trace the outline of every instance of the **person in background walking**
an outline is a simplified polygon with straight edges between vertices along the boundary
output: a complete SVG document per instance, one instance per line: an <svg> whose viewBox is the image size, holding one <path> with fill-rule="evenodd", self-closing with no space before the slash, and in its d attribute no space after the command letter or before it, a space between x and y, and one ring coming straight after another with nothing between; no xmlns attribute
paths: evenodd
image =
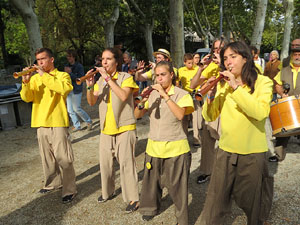
<svg viewBox="0 0 300 225"><path fill-rule="evenodd" d="M87 129L88 131L92 130L92 121L88 114L81 108L81 101L83 88L83 84L77 85L76 83L76 79L81 77L84 76L84 70L83 65L76 61L76 59L77 55L75 50L68 50L67 52L67 56L68 64L65 66L64 71L68 73L69 73L71 78L73 87L73 91L70 92L67 98L67 106L68 112L72 121L73 125L71 129L72 133L76 131L81 130L81 125L78 116L87 124Z"/></svg>

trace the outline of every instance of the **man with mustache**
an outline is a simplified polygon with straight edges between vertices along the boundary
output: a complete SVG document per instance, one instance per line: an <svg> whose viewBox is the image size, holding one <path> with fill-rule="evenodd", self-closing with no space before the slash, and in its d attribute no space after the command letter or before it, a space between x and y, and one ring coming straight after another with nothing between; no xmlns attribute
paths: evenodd
<svg viewBox="0 0 300 225"><path fill-rule="evenodd" d="M274 79L275 83L275 88L278 94L282 96L282 97L286 97L294 95L299 95L300 93L300 59L300 47L296 48L292 48L291 59L289 66L285 67L278 73ZM286 153L286 148L290 137L277 137L276 140L275 151L277 154L278 160L280 161L284 160ZM286 94L284 91L283 85L285 84L289 84L290 88L288 92Z"/></svg>

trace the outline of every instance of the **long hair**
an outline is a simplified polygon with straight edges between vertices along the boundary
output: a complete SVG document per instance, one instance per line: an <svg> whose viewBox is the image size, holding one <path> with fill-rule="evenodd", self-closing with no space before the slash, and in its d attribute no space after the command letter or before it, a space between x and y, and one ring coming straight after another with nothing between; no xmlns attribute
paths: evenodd
<svg viewBox="0 0 300 225"><path fill-rule="evenodd" d="M217 41L220 41L220 46L224 45L224 46L228 43L226 39L223 37L218 38L214 39L214 40L211 47L210 52L211 56L214 52L214 46Z"/></svg>
<svg viewBox="0 0 300 225"><path fill-rule="evenodd" d="M258 74L258 70L254 63L252 54L250 49L248 45L243 42L239 41L235 42L232 42L223 47L220 53L221 61L221 68L225 70L224 59L224 55L225 51L229 48L234 52L239 55L241 55L245 60L246 58L246 62L243 67L241 76L242 82L246 84L251 90L251 95L254 91L255 81L257 80Z"/></svg>
<svg viewBox="0 0 300 225"><path fill-rule="evenodd" d="M173 73L172 84L175 85L176 83L176 77L175 72L174 72L172 63L168 61L161 61L155 66L154 71L155 71L157 67L164 66L165 66L170 73Z"/></svg>
<svg viewBox="0 0 300 225"><path fill-rule="evenodd" d="M104 49L103 53L104 51L108 51L112 53L117 63L117 71L120 72L122 71L122 67L123 61L122 51L118 48L114 47L115 48L108 48Z"/></svg>

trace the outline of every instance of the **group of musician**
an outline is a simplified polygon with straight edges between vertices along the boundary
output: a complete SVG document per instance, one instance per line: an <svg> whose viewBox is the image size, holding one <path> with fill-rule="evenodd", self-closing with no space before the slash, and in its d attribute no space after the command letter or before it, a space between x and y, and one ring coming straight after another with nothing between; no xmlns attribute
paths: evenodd
<svg viewBox="0 0 300 225"><path fill-rule="evenodd" d="M268 144L265 128L274 91L283 97L290 95L300 94L300 79L297 80L300 66L300 39L293 40L292 44L298 44L292 51L290 62L287 67L283 67L277 75L269 78L263 75L254 62L250 47L241 41L228 43L223 39L217 39L213 43L211 53L201 59L199 54L184 54L184 67L177 69L173 67L170 53L165 49L158 49L154 54L156 61L151 64L151 69L145 70L145 61L138 62L134 75L122 71L123 53L117 48L106 48L102 53L100 65L88 71L85 79L87 92L86 94L89 105L99 104L100 133L99 138L99 158L102 193L97 202L103 203L115 197L115 173L113 163L114 157L120 165L120 180L123 200L127 205L125 212L130 213L139 209L144 221L149 221L159 213L163 187L167 188L168 192L174 203L177 224L188 225L188 184L191 161L191 154L188 139L188 124L193 124L193 145L201 148L200 176L196 179L199 184L210 180L204 206L200 216L200 225L222 225L226 214L230 210L232 198L245 213L249 225L263 224L267 219L271 208L273 195L273 178L269 176L267 161ZM44 194L62 187L62 203L71 202L77 194L73 162L74 158L68 130L69 121L66 103L67 96L73 89L71 77L67 72L60 72L54 66L54 58L51 49L44 48L36 50L37 65L33 65L37 74L25 73L22 78L21 98L27 102L33 102L32 113L32 127L36 127L39 146L45 178L45 185L39 192ZM144 173L141 192L139 193L137 172L135 158L135 151L137 139L136 120L147 115L150 121L148 140L145 152ZM135 104L134 93L138 93L139 87L135 81L152 81L151 86L144 89L139 95L143 97ZM277 140L275 149L285 149L289 138L282 138ZM284 83L289 83L291 87L287 93L282 87ZM101 75L98 81L93 75L97 72ZM195 96L200 93L200 99Z"/></svg>

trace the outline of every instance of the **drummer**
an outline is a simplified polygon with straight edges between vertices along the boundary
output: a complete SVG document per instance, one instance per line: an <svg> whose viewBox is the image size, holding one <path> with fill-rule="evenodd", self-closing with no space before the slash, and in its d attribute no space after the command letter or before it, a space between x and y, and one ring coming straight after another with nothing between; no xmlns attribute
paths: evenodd
<svg viewBox="0 0 300 225"><path fill-rule="evenodd" d="M294 95L299 95L300 93L300 78L298 79L297 79L300 74L300 48L292 48L291 51L291 60L289 66L282 68L282 70L278 73L274 79L275 83L275 88L278 94L282 97L286 97ZM285 159L287 145L290 137L277 137L276 140L275 148L275 152L277 153L278 160L281 161ZM282 88L285 86L289 86L289 90ZM285 84L290 84L288 85L283 85Z"/></svg>

